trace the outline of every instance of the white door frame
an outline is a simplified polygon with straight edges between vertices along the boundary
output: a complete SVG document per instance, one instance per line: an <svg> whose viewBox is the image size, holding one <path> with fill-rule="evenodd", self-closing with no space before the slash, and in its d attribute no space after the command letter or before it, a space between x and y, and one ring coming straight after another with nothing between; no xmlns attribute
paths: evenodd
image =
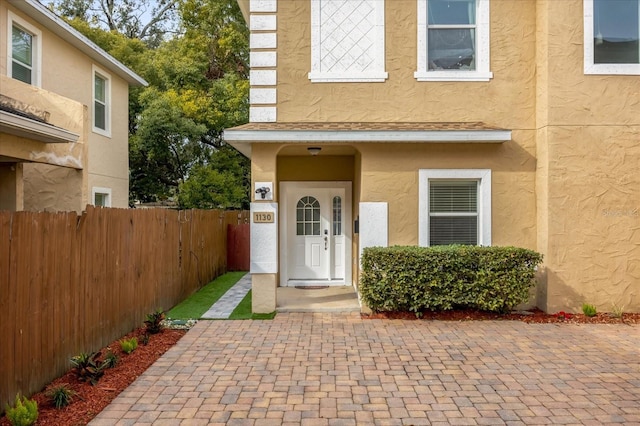
<svg viewBox="0 0 640 426"><path fill-rule="evenodd" d="M344 207L343 211L344 215L343 225L345 242L344 243L344 260L345 270L344 285L352 286L352 183L349 181L287 181L285 182L280 182L279 188L280 192L279 236L280 244L279 250L280 258L280 286L289 286L288 251L288 246L289 242L287 232L287 226L288 220L295 220L295 217L291 218L292 212L289 211L289 203L292 191L306 188L315 189L344 189L345 194Z"/></svg>

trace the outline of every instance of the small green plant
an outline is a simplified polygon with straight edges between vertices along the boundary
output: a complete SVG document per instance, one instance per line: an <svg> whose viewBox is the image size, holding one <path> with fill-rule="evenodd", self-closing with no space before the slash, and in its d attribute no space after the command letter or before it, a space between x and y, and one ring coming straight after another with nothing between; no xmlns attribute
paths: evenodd
<svg viewBox="0 0 640 426"><path fill-rule="evenodd" d="M71 358L71 362L75 368L77 376L81 381L88 381L94 386L104 374L105 362L99 362L100 352L93 352L89 354L84 352Z"/></svg>
<svg viewBox="0 0 640 426"><path fill-rule="evenodd" d="M104 362L106 368L113 368L118 364L119 360L118 356L114 354L110 349L106 354Z"/></svg>
<svg viewBox="0 0 640 426"><path fill-rule="evenodd" d="M615 303L612 307L610 314L611 317L615 318L620 319L623 317L624 311L624 306L620 306L616 304Z"/></svg>
<svg viewBox="0 0 640 426"><path fill-rule="evenodd" d="M59 409L68 405L71 403L76 392L71 389L67 383L64 383L53 387L46 392L46 396L49 397L52 402L57 409Z"/></svg>
<svg viewBox="0 0 640 426"><path fill-rule="evenodd" d="M162 322L165 318L165 314L160 308L158 310L152 313L148 314L144 323L146 327L148 333L152 334L156 334L163 330L163 326Z"/></svg>
<svg viewBox="0 0 640 426"><path fill-rule="evenodd" d="M596 316L597 312L596 308L593 304L584 303L582 306L582 310L585 316L590 317Z"/></svg>
<svg viewBox="0 0 640 426"><path fill-rule="evenodd" d="M142 344L146 346L147 345L148 345L150 339L150 335L149 333L145 333L142 338Z"/></svg>
<svg viewBox="0 0 640 426"><path fill-rule="evenodd" d="M26 426L33 425L36 421L38 417L38 409L37 402L29 399L23 396L22 399L19 394L16 397L15 402L13 407L7 405L5 409L8 420L14 426Z"/></svg>
<svg viewBox="0 0 640 426"><path fill-rule="evenodd" d="M136 337L133 337L129 339L124 339L120 341L120 345L122 350L127 354L131 353L136 349L138 345L138 341Z"/></svg>

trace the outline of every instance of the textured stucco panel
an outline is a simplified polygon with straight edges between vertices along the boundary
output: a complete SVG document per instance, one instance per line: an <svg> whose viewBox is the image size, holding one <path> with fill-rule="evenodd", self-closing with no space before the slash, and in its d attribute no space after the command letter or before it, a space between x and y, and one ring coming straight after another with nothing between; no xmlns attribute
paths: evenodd
<svg viewBox="0 0 640 426"><path fill-rule="evenodd" d="M640 174L637 169L640 162L640 146L638 142L639 127L586 126L582 127L555 127L549 130L548 225L548 250L546 258L548 285L548 311L571 308L577 311L584 302L595 304L599 310L609 311L614 303L630 311L640 311Z"/></svg>
<svg viewBox="0 0 640 426"><path fill-rule="evenodd" d="M535 132L521 131L514 134L514 141L500 145L485 145L407 144L363 144L358 147L361 154L360 193L361 201L387 201L389 205L389 245L418 245L418 174L420 169L492 169L492 245L513 245L536 249L535 157L529 151L534 148Z"/></svg>
<svg viewBox="0 0 640 426"><path fill-rule="evenodd" d="M252 312L257 313L270 313L276 311L277 295L277 274L252 274Z"/></svg>
<svg viewBox="0 0 640 426"><path fill-rule="evenodd" d="M544 13L548 22L546 42L549 79L541 82L548 82L549 125L561 125L572 124L579 125L640 124L640 87L637 76L584 75L583 0L544 1L538 13Z"/></svg>
<svg viewBox="0 0 640 426"><path fill-rule="evenodd" d="M308 78L311 54L310 1L284 1L279 3L278 18L278 51L282 52L278 59L278 121L482 121L505 128L533 128L535 117L535 1L529 0L491 2L491 69L496 77L491 82L459 82L439 83L417 82L413 75L417 66L417 12L415 0L392 0L385 3L386 67L389 77L384 83L311 83Z"/></svg>
<svg viewBox="0 0 640 426"><path fill-rule="evenodd" d="M34 152L53 153L54 157L61 158L69 156L74 158L68 163L62 160L57 160L67 167L83 168L83 162L82 149L79 145L85 142L84 127L84 121L86 112L84 106L80 103L47 90L41 89L4 76L0 74L0 86L2 90L2 95L16 101L16 104L27 106L42 113L47 119L47 123L81 136L77 143L50 144L34 141L37 145L30 145L27 149L21 148L26 139L22 138L19 143L14 140L10 143L6 143L10 139L3 137L3 143L0 147L2 155L8 155L5 150L21 150L25 152ZM30 155L26 155L19 158L29 159Z"/></svg>
<svg viewBox="0 0 640 426"><path fill-rule="evenodd" d="M24 163L24 209L28 211L75 211L80 212L84 207L82 203L82 171L43 164L31 163Z"/></svg>

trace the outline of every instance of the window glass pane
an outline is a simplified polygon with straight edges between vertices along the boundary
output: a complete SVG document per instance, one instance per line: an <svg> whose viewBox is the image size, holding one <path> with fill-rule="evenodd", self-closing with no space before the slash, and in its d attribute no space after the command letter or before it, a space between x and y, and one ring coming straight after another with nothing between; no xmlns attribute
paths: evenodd
<svg viewBox="0 0 640 426"><path fill-rule="evenodd" d="M475 24L476 13L475 0L428 0L428 23L431 25L435 24L440 25L454 25Z"/></svg>
<svg viewBox="0 0 640 426"><path fill-rule="evenodd" d="M100 103L96 101L94 107L94 112L95 118L94 123L95 127L101 129L106 130L106 110L105 105Z"/></svg>
<svg viewBox="0 0 640 426"><path fill-rule="evenodd" d="M458 244L477 245L478 221L478 216L451 217L433 216L430 219L430 245L439 245Z"/></svg>
<svg viewBox="0 0 640 426"><path fill-rule="evenodd" d="M429 185L430 193L429 209L430 213L477 213L477 205L478 185L478 181L431 181Z"/></svg>
<svg viewBox="0 0 640 426"><path fill-rule="evenodd" d="M442 69L447 70L475 70L475 28L466 28L464 29L428 29L428 57L430 70L438 70Z"/></svg>
<svg viewBox="0 0 640 426"><path fill-rule="evenodd" d="M95 100L103 102L104 104L106 99L105 95L105 91L106 83L104 79L96 75L95 78Z"/></svg>
<svg viewBox="0 0 640 426"><path fill-rule="evenodd" d="M12 29L12 58L29 67L32 67L32 54L33 36L17 27L13 26Z"/></svg>
<svg viewBox="0 0 640 426"><path fill-rule="evenodd" d="M320 203L313 197L306 196L300 199L297 204L296 215L297 224L296 229L297 235L320 235Z"/></svg>
<svg viewBox="0 0 640 426"><path fill-rule="evenodd" d="M341 197L337 196L333 198L333 235L342 235L341 224L342 226Z"/></svg>
<svg viewBox="0 0 640 426"><path fill-rule="evenodd" d="M640 0L594 0L594 63L640 64Z"/></svg>
<svg viewBox="0 0 640 426"><path fill-rule="evenodd" d="M107 205L108 194L97 193L95 194L94 205L97 206L103 206L103 207Z"/></svg>
<svg viewBox="0 0 640 426"><path fill-rule="evenodd" d="M28 84L32 84L32 73L30 69L14 61L12 64L12 77L17 80L21 81Z"/></svg>

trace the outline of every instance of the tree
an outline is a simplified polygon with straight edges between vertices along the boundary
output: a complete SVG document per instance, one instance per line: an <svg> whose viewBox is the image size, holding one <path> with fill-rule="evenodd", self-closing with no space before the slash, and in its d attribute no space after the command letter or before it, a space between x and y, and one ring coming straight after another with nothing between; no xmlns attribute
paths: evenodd
<svg viewBox="0 0 640 426"><path fill-rule="evenodd" d="M110 31L119 33L131 39L139 39L151 46L158 46L168 32L175 33L176 23L176 11L178 0L156 0L152 1L142 0L53 0L49 6L63 17L71 20L78 19L89 23L94 27L98 27Z"/></svg>
<svg viewBox="0 0 640 426"><path fill-rule="evenodd" d="M149 3L141 0L55 0L56 8L75 28L148 81L150 87L130 89L129 122L130 203L175 199L183 208L247 208L249 199L250 165L248 160L223 141L223 129L248 122L248 32L236 0L164 0ZM167 39L161 31L153 29L154 18L142 27L140 11L152 6L155 16L162 16L174 8L181 33ZM157 34L156 42L151 42L152 34ZM206 196L197 192L206 191Z"/></svg>
<svg viewBox="0 0 640 426"><path fill-rule="evenodd" d="M173 91L160 92L152 88L145 91L141 96L142 113L138 119L137 133L130 138L130 192L133 199L145 202L168 198L176 193L179 186L185 180L193 166L202 162L202 158L207 156L206 149L198 141L207 130L206 126L197 123L183 114L177 94Z"/></svg>

